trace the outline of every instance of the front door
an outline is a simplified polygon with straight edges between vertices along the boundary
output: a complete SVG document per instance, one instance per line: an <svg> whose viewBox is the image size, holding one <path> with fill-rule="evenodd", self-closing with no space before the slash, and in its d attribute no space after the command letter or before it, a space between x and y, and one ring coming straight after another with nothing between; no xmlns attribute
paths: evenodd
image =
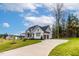
<svg viewBox="0 0 79 59"><path fill-rule="evenodd" d="M44 39L49 39L49 35L44 35Z"/></svg>
<svg viewBox="0 0 79 59"><path fill-rule="evenodd" d="M49 39L49 35L47 35L47 39Z"/></svg>
<svg viewBox="0 0 79 59"><path fill-rule="evenodd" d="M46 39L46 35L44 35L44 39Z"/></svg>

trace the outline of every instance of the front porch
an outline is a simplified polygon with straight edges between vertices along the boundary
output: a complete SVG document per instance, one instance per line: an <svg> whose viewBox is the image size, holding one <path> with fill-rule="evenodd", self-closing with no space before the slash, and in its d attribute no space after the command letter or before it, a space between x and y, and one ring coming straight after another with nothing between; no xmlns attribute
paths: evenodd
<svg viewBox="0 0 79 59"><path fill-rule="evenodd" d="M44 39L50 39L50 37L49 33L44 33L43 38Z"/></svg>
<svg viewBox="0 0 79 59"><path fill-rule="evenodd" d="M49 39L49 35L44 35L44 39Z"/></svg>

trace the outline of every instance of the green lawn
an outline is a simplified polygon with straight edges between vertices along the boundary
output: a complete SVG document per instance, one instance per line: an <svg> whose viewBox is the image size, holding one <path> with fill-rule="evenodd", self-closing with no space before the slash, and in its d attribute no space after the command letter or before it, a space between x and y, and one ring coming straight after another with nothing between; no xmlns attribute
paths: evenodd
<svg viewBox="0 0 79 59"><path fill-rule="evenodd" d="M69 41L67 43L61 44L57 46L53 49L52 50L49 54L49 56L79 56L79 38L72 38L68 39Z"/></svg>
<svg viewBox="0 0 79 59"><path fill-rule="evenodd" d="M2 52L13 49L25 46L37 43L41 42L41 40L27 40L23 42L22 40L16 40L16 44L12 44L12 40L1 40L0 38L0 52Z"/></svg>

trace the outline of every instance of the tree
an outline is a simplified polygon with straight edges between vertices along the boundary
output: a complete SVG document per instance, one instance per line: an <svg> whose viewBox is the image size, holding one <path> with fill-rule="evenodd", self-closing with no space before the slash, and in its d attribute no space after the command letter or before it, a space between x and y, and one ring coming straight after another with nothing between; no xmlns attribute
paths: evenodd
<svg viewBox="0 0 79 59"><path fill-rule="evenodd" d="M60 19L61 21L64 16L64 4L62 3L53 3L55 4L50 4L46 5L47 9L51 12L52 12L51 16L53 16L56 20L57 21L53 24L56 25L55 29L54 27L55 31L56 36L54 37L59 38L60 38L60 32L59 34L60 29L59 31L60 23L61 22ZM53 30L53 32L54 32L54 31Z"/></svg>
<svg viewBox="0 0 79 59"><path fill-rule="evenodd" d="M6 32L4 35L3 33L3 37L5 40L8 35Z"/></svg>
<svg viewBox="0 0 79 59"><path fill-rule="evenodd" d="M15 36L13 36L12 40L12 44L16 44Z"/></svg>
<svg viewBox="0 0 79 59"><path fill-rule="evenodd" d="M77 17L72 14L71 13L68 17L67 22L67 36L70 37L77 37L78 35L78 27L79 29L78 24L79 26L78 22L79 22Z"/></svg>
<svg viewBox="0 0 79 59"><path fill-rule="evenodd" d="M62 37L62 38L66 37L66 33L65 35L66 31L66 21L63 17L61 22L62 22L61 28L62 26L62 35L61 33Z"/></svg>
<svg viewBox="0 0 79 59"><path fill-rule="evenodd" d="M53 23L52 30L52 38L56 38L56 27Z"/></svg>
<svg viewBox="0 0 79 59"><path fill-rule="evenodd" d="M60 25L60 21L63 17L63 5L64 7L63 3L56 3L56 6L54 8L54 15L56 19L56 26L57 38L61 38L59 37L60 35L59 31L61 31L59 29Z"/></svg>

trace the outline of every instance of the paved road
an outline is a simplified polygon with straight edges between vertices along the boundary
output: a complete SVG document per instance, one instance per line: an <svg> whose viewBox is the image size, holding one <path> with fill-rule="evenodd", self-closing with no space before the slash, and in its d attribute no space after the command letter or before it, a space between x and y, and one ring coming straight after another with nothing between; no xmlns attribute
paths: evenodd
<svg viewBox="0 0 79 59"><path fill-rule="evenodd" d="M58 39L60 40L56 39L57 40L53 39L51 40L45 40L39 43L27 46L19 48L12 50L0 53L0 56L47 56L51 50L51 49L55 47L59 44L66 42L68 41L66 40Z"/></svg>

